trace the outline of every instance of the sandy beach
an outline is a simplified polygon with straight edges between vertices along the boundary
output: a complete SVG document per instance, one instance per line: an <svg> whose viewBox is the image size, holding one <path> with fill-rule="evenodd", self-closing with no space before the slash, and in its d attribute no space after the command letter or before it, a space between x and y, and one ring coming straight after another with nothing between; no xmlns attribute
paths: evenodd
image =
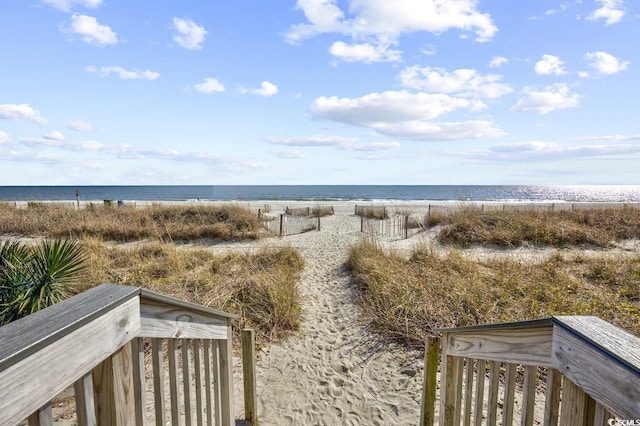
<svg viewBox="0 0 640 426"><path fill-rule="evenodd" d="M335 214L321 218L321 230L283 237L270 237L252 241L218 242L206 245L212 252L221 254L233 251L256 251L264 247L294 247L306 262L299 285L302 298L303 321L299 332L280 342L267 344L259 349L256 363L258 418L261 425L413 425L419 423L424 361L420 352L389 345L360 321L355 292L344 266L350 246L364 237L360 230L360 217L354 214L355 202L258 201L249 203L236 202L253 210L266 209L277 215L287 207L333 206ZM433 244L437 250L447 250L435 244L435 231L415 234L407 240L399 237L377 239L383 248L409 254L418 244ZM467 255L478 257L510 256L528 259L549 256L555 249L525 249L508 250L476 248L466 251ZM239 354L234 358L236 419L244 418L243 388L241 359ZM385 203L389 208L418 213L426 211L429 202L419 203ZM613 251L636 254L640 247L637 240Z"/></svg>

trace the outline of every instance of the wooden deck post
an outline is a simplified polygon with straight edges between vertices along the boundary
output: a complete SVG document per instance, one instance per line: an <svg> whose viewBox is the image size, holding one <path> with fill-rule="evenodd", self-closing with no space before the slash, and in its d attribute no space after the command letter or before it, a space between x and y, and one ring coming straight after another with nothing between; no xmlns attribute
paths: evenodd
<svg viewBox="0 0 640 426"><path fill-rule="evenodd" d="M435 423L435 408L437 381L438 362L440 341L439 337L429 336L426 342L424 380L421 410L420 426L433 426Z"/></svg>
<svg viewBox="0 0 640 426"><path fill-rule="evenodd" d="M242 350L243 370L244 392L245 420L249 421L254 426L258 426L257 411L256 384L255 377L255 330L251 329L244 329L242 332Z"/></svg>
<svg viewBox="0 0 640 426"><path fill-rule="evenodd" d="M121 425L129 425L136 417L135 409L132 360L131 352L133 346L128 342L112 356L97 366L93 371L94 392L96 397L96 415L98 424Z"/></svg>

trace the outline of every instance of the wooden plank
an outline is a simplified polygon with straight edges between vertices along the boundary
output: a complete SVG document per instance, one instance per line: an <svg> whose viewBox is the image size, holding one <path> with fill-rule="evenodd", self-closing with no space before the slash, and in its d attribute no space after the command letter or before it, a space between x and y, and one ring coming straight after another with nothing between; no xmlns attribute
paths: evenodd
<svg viewBox="0 0 640 426"><path fill-rule="evenodd" d="M203 426L204 422L203 409L204 403L203 405L202 372L201 342L198 338L194 342L194 363L195 379L196 401L196 417L198 426Z"/></svg>
<svg viewBox="0 0 640 426"><path fill-rule="evenodd" d="M257 409L256 382L255 367L255 330L251 329L244 329L242 332L242 350L243 372L245 420L251 423L252 426L258 426Z"/></svg>
<svg viewBox="0 0 640 426"><path fill-rule="evenodd" d="M444 393L444 410L439 413L444 419L444 426L451 426L455 425L456 399L456 387L458 380L459 368L460 364L457 357L446 356L446 368L444 375L446 378L445 384L441 385L441 398Z"/></svg>
<svg viewBox="0 0 640 426"><path fill-rule="evenodd" d="M561 402L560 425L563 426L573 426L572 419L572 412L573 392L576 387L566 376L562 376L562 391Z"/></svg>
<svg viewBox="0 0 640 426"><path fill-rule="evenodd" d="M58 340L116 307L133 298L139 293L139 288L104 284L81 293L54 305L8 324L0 327L0 372L25 359L30 355Z"/></svg>
<svg viewBox="0 0 640 426"><path fill-rule="evenodd" d="M533 366L525 366L523 392L523 397L521 419L522 426L531 426L533 425L535 410L536 386L536 378L537 368Z"/></svg>
<svg viewBox="0 0 640 426"><path fill-rule="evenodd" d="M618 355L623 350L608 340L617 336L624 337L619 333L599 321L590 321L580 327L583 333L593 332L590 338L604 343L602 347L597 345L583 336L563 327L554 328L553 359L553 364L563 375L575 383L594 399L617 417L625 419L633 419L640 418L640 375L637 371L629 362L633 361L634 355L626 356L627 361L623 361ZM640 351L640 343L626 348L629 353ZM592 330L600 326L604 326L602 330ZM627 338L630 344L636 339ZM611 332L615 335L607 335Z"/></svg>
<svg viewBox="0 0 640 426"><path fill-rule="evenodd" d="M146 386L144 352L144 341L140 338L135 338L131 341L132 345L134 396L136 403L136 424L142 426L146 425Z"/></svg>
<svg viewBox="0 0 640 426"><path fill-rule="evenodd" d="M185 425L192 425L192 401L191 378L191 356L190 341L187 339L182 339L182 348L183 380L185 420Z"/></svg>
<svg viewBox="0 0 640 426"><path fill-rule="evenodd" d="M142 337L171 338L206 339L226 339L226 320L218 318L214 318L179 307L148 301L140 306L140 310L142 329L140 335Z"/></svg>
<svg viewBox="0 0 640 426"><path fill-rule="evenodd" d="M557 426L559 417L560 394L561 390L561 382L562 378L560 372L555 369L551 368L547 370L547 379L546 390L545 409L543 423L544 425L553 426Z"/></svg>
<svg viewBox="0 0 640 426"><path fill-rule="evenodd" d="M488 390L487 415L487 425L491 426L495 426L497 422L499 380L500 378L500 362L496 361L490 361L489 385Z"/></svg>
<svg viewBox="0 0 640 426"><path fill-rule="evenodd" d="M465 388L465 399L463 424L466 426L471 426L471 417L473 401L473 382L474 360L467 358L466 361Z"/></svg>
<svg viewBox="0 0 640 426"><path fill-rule="evenodd" d="M442 346L440 366L440 398L439 421L439 426L445 426L446 422L446 411L447 397L446 390L449 385L448 383L450 376L449 370L451 365L447 355L449 333L442 333ZM452 424L453 419L451 419Z"/></svg>
<svg viewBox="0 0 640 426"><path fill-rule="evenodd" d="M505 382L503 404L503 420L502 424L510 426L513 424L513 417L515 397L516 381L517 365L509 363L506 365Z"/></svg>
<svg viewBox="0 0 640 426"><path fill-rule="evenodd" d="M0 372L0 424L15 424L24 419L56 395L79 379L123 345L140 331L140 321L137 297L127 301L84 324L79 328L64 336L38 351L13 364Z"/></svg>
<svg viewBox="0 0 640 426"><path fill-rule="evenodd" d="M53 424L52 405L50 401L47 403L36 412L29 416L28 421L28 426L52 426Z"/></svg>
<svg viewBox="0 0 640 426"><path fill-rule="evenodd" d="M74 383L74 389L77 420L79 426L95 426L97 423L95 412L93 384L92 374L88 373Z"/></svg>
<svg viewBox="0 0 640 426"><path fill-rule="evenodd" d="M440 341L439 337L429 336L426 342L425 358L424 365L425 365L423 383L423 391L421 409L421 415L420 426L433 426L435 423L435 409L437 382L438 361Z"/></svg>
<svg viewBox="0 0 640 426"><path fill-rule="evenodd" d="M116 422L110 423L116 425L130 425L135 417L135 402L133 384L132 346L129 341L111 357L113 370L113 388L114 402L116 409L114 418Z"/></svg>
<svg viewBox="0 0 640 426"><path fill-rule="evenodd" d="M485 375L485 367L486 361L481 359L476 359L476 392L475 396L474 425L477 426L481 426L483 418L484 395Z"/></svg>
<svg viewBox="0 0 640 426"><path fill-rule="evenodd" d="M165 392L164 389L164 360L163 343L162 339L154 338L152 340L152 370L154 394L154 407L156 426L164 426L166 423L166 411L164 397Z"/></svg>
<svg viewBox="0 0 640 426"><path fill-rule="evenodd" d="M211 360L211 340L204 340L203 357L204 370L205 380L205 397L206 405L205 403L206 413L206 422L207 426L213 426L213 411L212 388L211 390L212 383Z"/></svg>
<svg viewBox="0 0 640 426"><path fill-rule="evenodd" d="M168 339L168 349L167 354L168 358L169 376L170 401L171 405L171 422L172 426L181 426L180 406L179 381L178 356L178 352L179 350L176 343L177 339Z"/></svg>
<svg viewBox="0 0 640 426"><path fill-rule="evenodd" d="M455 425L459 425L461 420L462 398L463 388L462 390L464 367L464 358L460 357L456 357L455 363L457 363L456 370L457 371L455 387L455 391L454 422Z"/></svg>
<svg viewBox="0 0 640 426"><path fill-rule="evenodd" d="M452 333L448 341L448 353L452 356L458 356L527 365L546 366L551 366L552 332L552 326L546 326L528 329L498 329L470 332Z"/></svg>
<svg viewBox="0 0 640 426"><path fill-rule="evenodd" d="M139 294L140 292L141 303L144 305L159 305L172 306L203 315L209 318L216 318L225 321L231 319L237 319L238 315L221 311L186 301L161 294L145 289L140 289Z"/></svg>
<svg viewBox="0 0 640 426"><path fill-rule="evenodd" d="M222 424L221 409L220 375L220 370L219 366L220 362L220 346L219 341L215 340L214 339L212 349L212 367L214 378L213 394L215 408L214 412L215 424L216 426L220 426Z"/></svg>
<svg viewBox="0 0 640 426"><path fill-rule="evenodd" d="M233 357L232 330L231 321L228 319L227 328L227 336L226 340L219 340L220 350L220 380L221 402L221 417L223 426L235 426L234 399L233 370Z"/></svg>

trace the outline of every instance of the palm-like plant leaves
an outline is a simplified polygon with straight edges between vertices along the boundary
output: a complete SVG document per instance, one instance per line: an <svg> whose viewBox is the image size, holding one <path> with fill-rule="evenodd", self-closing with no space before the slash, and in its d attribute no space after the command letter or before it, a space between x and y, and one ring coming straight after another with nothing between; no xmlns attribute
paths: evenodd
<svg viewBox="0 0 640 426"><path fill-rule="evenodd" d="M32 313L63 300L70 295L70 286L81 274L85 267L86 255L81 245L75 241L65 240L45 240L34 246L28 246L18 243L6 243L0 246L0 295L3 299L0 308L0 322L8 322Z"/></svg>

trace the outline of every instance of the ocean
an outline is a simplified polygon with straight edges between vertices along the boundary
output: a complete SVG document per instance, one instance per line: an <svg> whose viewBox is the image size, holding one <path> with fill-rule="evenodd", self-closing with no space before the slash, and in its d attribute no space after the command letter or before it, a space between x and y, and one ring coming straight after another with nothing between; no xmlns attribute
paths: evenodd
<svg viewBox="0 0 640 426"><path fill-rule="evenodd" d="M14 201L75 200L77 190L81 200L164 201L212 201L293 200L328 201L334 200L379 201L477 201L512 202L606 202L635 203L640 202L640 185L565 185L543 186L517 185L251 185L155 186L132 186L0 186L0 201Z"/></svg>

